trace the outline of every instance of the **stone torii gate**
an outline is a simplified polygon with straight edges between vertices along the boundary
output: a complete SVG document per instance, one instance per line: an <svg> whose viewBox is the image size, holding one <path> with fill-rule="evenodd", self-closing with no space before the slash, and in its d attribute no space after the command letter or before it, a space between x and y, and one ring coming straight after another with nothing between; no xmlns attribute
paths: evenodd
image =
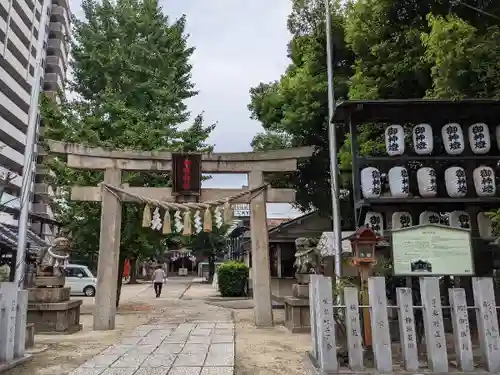
<svg viewBox="0 0 500 375"><path fill-rule="evenodd" d="M108 190L100 187L86 187L74 186L71 190L71 200L80 201L102 201L97 284L93 328L97 330L111 330L115 328L116 298L121 228L121 200L128 201L127 196L119 197ZM71 168L91 170L104 170L104 183L124 189L127 192L158 200L177 202L188 199L185 197L174 197L170 188L129 187L122 183L122 171L172 171L172 153L166 152L122 151L97 148L90 148L82 145L48 141L50 153L67 155L67 166ZM252 271L255 325L262 327L273 325L267 223L266 203L291 203L295 201L295 191L291 189L269 189L251 199L248 195L237 199L231 203L250 203L252 258ZM264 152L220 153L203 154L201 160L201 169L203 173L218 173L247 174L249 189L255 189L264 184L264 173L297 171L297 159L312 157L313 148L304 147ZM213 201L240 193L248 189L202 189L199 202Z"/></svg>

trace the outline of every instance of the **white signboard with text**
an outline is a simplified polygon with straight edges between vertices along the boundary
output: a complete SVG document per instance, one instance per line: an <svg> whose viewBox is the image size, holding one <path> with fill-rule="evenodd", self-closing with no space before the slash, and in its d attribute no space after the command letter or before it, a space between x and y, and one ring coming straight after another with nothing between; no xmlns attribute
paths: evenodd
<svg viewBox="0 0 500 375"><path fill-rule="evenodd" d="M471 248L470 230L440 225L427 224L429 225L419 225L392 231L393 270L395 275L402 276L474 276L474 271Z"/></svg>
<svg viewBox="0 0 500 375"><path fill-rule="evenodd" d="M235 204L233 205L234 217L249 217L250 215L250 208L249 204Z"/></svg>

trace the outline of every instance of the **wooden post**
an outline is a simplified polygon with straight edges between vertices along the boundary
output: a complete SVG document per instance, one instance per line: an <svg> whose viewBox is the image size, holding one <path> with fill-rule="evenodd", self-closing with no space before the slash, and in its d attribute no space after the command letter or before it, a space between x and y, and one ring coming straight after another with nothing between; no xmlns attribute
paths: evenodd
<svg viewBox="0 0 500 375"><path fill-rule="evenodd" d="M27 311L28 305L28 296L29 292L26 290L17 290L17 304L16 325L15 329L14 352L14 357L19 358L24 357L25 353L25 348L26 344L25 340L26 336Z"/></svg>
<svg viewBox="0 0 500 375"><path fill-rule="evenodd" d="M0 363L5 362L10 362L14 359L15 339L16 314L17 304L17 295L18 289L16 283L8 282L2 282L0 285Z"/></svg>
<svg viewBox="0 0 500 375"><path fill-rule="evenodd" d="M337 353L333 312L332 278L324 277L320 275L315 275L311 277L311 282L314 283L315 299L309 303L316 305L317 316L315 320L317 325L315 331L318 336L318 361L320 370L326 373L337 371L338 369Z"/></svg>
<svg viewBox="0 0 500 375"><path fill-rule="evenodd" d="M396 288L399 315L398 318L399 322L401 346L405 370L411 372L416 372L419 368L417 344L417 338L415 326L415 321L413 308L412 293L411 288Z"/></svg>
<svg viewBox="0 0 500 375"><path fill-rule="evenodd" d="M93 325L94 330L113 330L115 327L116 303L117 293L117 283L119 264L119 257L121 237L121 220L122 216L121 207L121 203L116 195L103 188L102 195L100 238L95 305ZM104 182L110 185L117 186L121 186L121 169L106 169L104 177Z"/></svg>
<svg viewBox="0 0 500 375"><path fill-rule="evenodd" d="M472 278L472 283L474 294L474 298L476 309L477 323L479 334L480 344L486 366L486 370L492 373L498 373L500 370L500 343L498 319L496 308L494 293L493 279L484 277Z"/></svg>
<svg viewBox="0 0 500 375"><path fill-rule="evenodd" d="M255 324L259 327L268 327L273 325L273 319L271 299L271 283L269 253L268 233L267 226L266 195L265 190L252 199L250 203L251 236L252 258L252 279L253 287ZM263 173L260 171L252 171L248 177L249 185L250 189L255 189L263 184Z"/></svg>
<svg viewBox="0 0 500 375"><path fill-rule="evenodd" d="M421 298L423 307L423 315L427 353L429 367L432 372L441 373L448 372L448 359L443 319L442 307L439 286L439 281L437 277L420 277Z"/></svg>
<svg viewBox="0 0 500 375"><path fill-rule="evenodd" d="M368 294L368 281L370 274L371 270L368 266L364 265L358 267L360 277L361 285L361 301L362 305L366 306L370 304ZM372 344L373 344L372 339L371 313L369 308L365 307L362 309L363 327L364 345L371 350Z"/></svg>
<svg viewBox="0 0 500 375"><path fill-rule="evenodd" d="M376 368L380 373L392 373L393 369L392 360L392 351L388 319L385 281L385 277L370 277L368 281L369 299L371 310L371 323L373 335L373 351Z"/></svg>
<svg viewBox="0 0 500 375"><path fill-rule="evenodd" d="M469 323L465 290L462 288L450 288L448 290L452 321L455 349L458 367L462 371L474 371L472 344Z"/></svg>
<svg viewBox="0 0 500 375"><path fill-rule="evenodd" d="M344 299L346 307L346 319L347 339L349 363L349 366L352 371L362 371L364 367L363 355L362 338L359 314L358 289L351 287L346 287L344 290Z"/></svg>

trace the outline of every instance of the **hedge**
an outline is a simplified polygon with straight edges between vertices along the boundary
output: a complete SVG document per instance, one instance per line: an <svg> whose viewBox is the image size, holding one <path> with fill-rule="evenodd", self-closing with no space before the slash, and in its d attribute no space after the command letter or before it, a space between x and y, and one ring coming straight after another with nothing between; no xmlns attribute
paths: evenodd
<svg viewBox="0 0 500 375"><path fill-rule="evenodd" d="M249 276L249 268L245 264L240 262L230 261L219 266L217 270L218 282L218 286L222 297L242 297L246 295L246 289Z"/></svg>

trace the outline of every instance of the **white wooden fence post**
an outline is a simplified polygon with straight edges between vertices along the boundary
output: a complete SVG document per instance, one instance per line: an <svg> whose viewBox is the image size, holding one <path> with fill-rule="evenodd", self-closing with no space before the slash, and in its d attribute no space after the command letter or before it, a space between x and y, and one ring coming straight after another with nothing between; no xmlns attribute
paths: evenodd
<svg viewBox="0 0 500 375"><path fill-rule="evenodd" d="M333 298L332 279L328 277L319 276L312 278L312 283L313 281L316 294L314 301L309 302L315 304L315 308L317 312L316 317L316 331L318 335L318 361L321 372L333 372L338 370L337 351L335 333L335 325L333 313Z"/></svg>
<svg viewBox="0 0 500 375"><path fill-rule="evenodd" d="M493 278L478 278L472 278L477 320L480 343L486 365L486 370L493 373L500 372L500 343L498 319L495 302Z"/></svg>
<svg viewBox="0 0 500 375"><path fill-rule="evenodd" d="M392 373L393 369L392 360L392 352L387 309L387 303L385 283L385 277L370 277L368 280L369 299L371 311L371 320L373 351L376 368L380 373Z"/></svg>

